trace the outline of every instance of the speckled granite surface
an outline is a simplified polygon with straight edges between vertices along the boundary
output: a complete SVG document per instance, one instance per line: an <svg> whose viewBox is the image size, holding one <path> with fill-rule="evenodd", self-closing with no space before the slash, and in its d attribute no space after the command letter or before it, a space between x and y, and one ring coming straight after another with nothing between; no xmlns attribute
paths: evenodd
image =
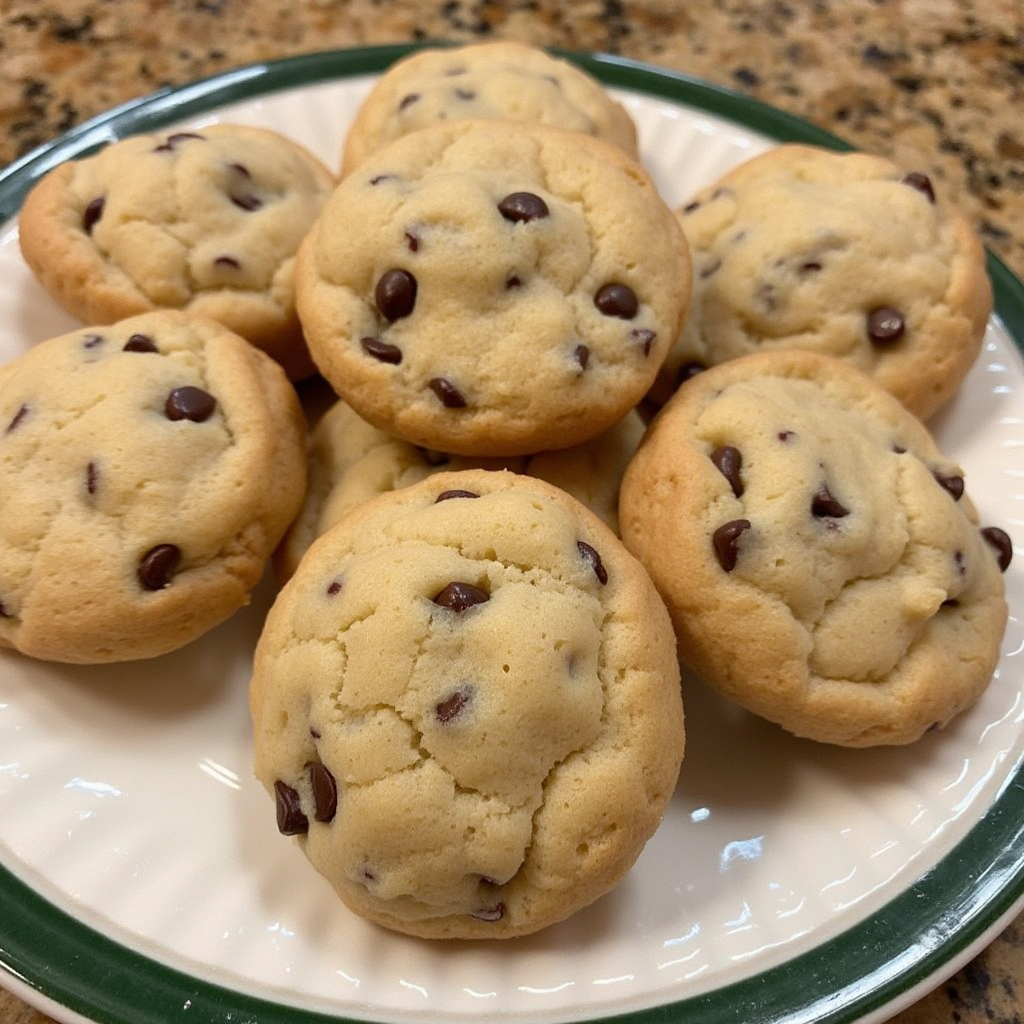
<svg viewBox="0 0 1024 1024"><path fill-rule="evenodd" d="M928 170L970 215L986 244L1024 278L1024 5L1017 0L707 0L475 0L292 0L0 0L0 166L94 114L136 96L253 61L323 49L430 38L461 40L508 36L546 45L613 52L686 72L761 99L830 129L862 148L886 154L909 168ZM899 1024L1018 1024L1024 1020L1024 923L1022 916L969 965L896 1018ZM7 993L0 992L1 1024L45 1024L48 1019Z"/></svg>

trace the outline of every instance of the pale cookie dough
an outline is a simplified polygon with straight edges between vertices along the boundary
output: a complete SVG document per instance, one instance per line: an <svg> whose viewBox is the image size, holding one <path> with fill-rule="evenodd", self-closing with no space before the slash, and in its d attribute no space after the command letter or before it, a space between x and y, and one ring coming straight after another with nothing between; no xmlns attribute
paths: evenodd
<svg viewBox="0 0 1024 1024"><path fill-rule="evenodd" d="M729 172L677 212L693 254L693 302L686 326L663 366L652 395L663 402L680 381L699 369L757 351L798 348L838 357L866 373L921 418L928 418L954 395L979 352L993 301L982 245L969 222L936 193L926 174L905 172L886 159L862 153L840 153L796 144L779 146Z"/></svg>
<svg viewBox="0 0 1024 1024"><path fill-rule="evenodd" d="M293 380L314 373L295 310L293 280L295 252L334 185L334 177L310 152L274 131L219 123L200 129L136 136L110 144L93 156L62 164L46 175L28 194L20 218L20 246L26 262L49 293L73 315L88 323L109 323L133 315L168 307L215 318L279 361Z"/></svg>
<svg viewBox="0 0 1024 1024"><path fill-rule="evenodd" d="M836 359L795 350L746 356L710 369L686 382L652 425L623 479L620 507L622 538L649 570L673 617L681 659L721 692L799 736L850 746L906 743L945 723L974 702L987 687L998 659L1007 614L1001 570L1010 562L1009 537L996 527L981 531L959 467L940 453L925 427L867 376Z"/></svg>
<svg viewBox="0 0 1024 1024"><path fill-rule="evenodd" d="M323 376L360 415L375 426L421 446L464 455L506 456L567 447L593 438L623 417L646 393L685 315L690 283L688 251L681 230L644 171L619 149L592 137L533 124L461 120L421 130L379 151L337 187L301 248L296 274L297 302L310 349Z"/></svg>
<svg viewBox="0 0 1024 1024"><path fill-rule="evenodd" d="M568 449L538 453L532 456L497 459L460 457L420 448L366 424L343 400L338 400L317 423L310 440L308 488L303 506L274 556L275 571L282 581L291 576L310 544L354 507L382 493L407 486L432 474L474 468L505 469L538 477L558 486L588 506L613 530L618 531L618 495L622 475L642 437L646 425L635 410L593 441Z"/></svg>
<svg viewBox="0 0 1024 1024"><path fill-rule="evenodd" d="M599 81L578 67L539 48L509 39L443 49L433 48L420 51L393 64L379 79L360 107L346 136L341 174L348 174L380 148L402 136L445 120L491 118L538 122L603 138L635 157L637 153L636 128L626 109L607 92Z"/></svg>
<svg viewBox="0 0 1024 1024"><path fill-rule="evenodd" d="M295 392L277 363L215 321L167 311L130 318L113 325L84 328L40 343L0 369L0 645L40 659L84 663L150 658L180 647L221 622L246 603L272 552L302 500L306 478L305 425Z"/></svg>
<svg viewBox="0 0 1024 1024"><path fill-rule="evenodd" d="M512 473L471 470L436 475L365 503L316 541L274 604L257 647L251 691L256 774L275 799L279 831L295 836L306 856L354 912L387 928L430 938L505 938L537 931L590 904L620 881L658 825L675 785L685 743L679 673L668 616L646 573L612 532L576 500L540 480Z"/></svg>

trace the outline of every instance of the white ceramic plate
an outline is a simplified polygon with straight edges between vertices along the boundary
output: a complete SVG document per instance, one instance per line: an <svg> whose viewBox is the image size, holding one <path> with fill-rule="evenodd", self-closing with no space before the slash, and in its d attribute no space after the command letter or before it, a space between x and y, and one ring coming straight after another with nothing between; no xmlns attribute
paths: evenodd
<svg viewBox="0 0 1024 1024"><path fill-rule="evenodd" d="M130 1024L241 1020L459 1021L501 1015L514 1022L598 1020L625 1013L635 1022L881 1020L954 971L1019 910L1024 889L1024 799L1020 779L1024 710L1024 569L1015 561L1006 575L1011 615L997 676L979 704L947 728L905 749L850 751L799 741L691 684L686 689L689 751L665 822L625 881L599 903L535 937L498 944L428 943L383 932L348 913L275 825L273 803L252 778L246 691L251 652L273 592L267 580L249 608L189 648L150 663L84 668L39 663L0 653L0 906L0 980L58 1018ZM19 259L15 213L26 188L48 167L114 137L168 126L233 121L276 127L335 165L346 127L376 73L407 49L392 47L305 57L249 68L120 108L35 153L0 176L0 290L0 360L12 359L34 342L77 327L37 286ZM643 159L669 205L680 205L698 187L777 140L838 141L786 115L681 76L607 58L575 57L624 101L638 123ZM934 424L943 451L961 461L983 520L1024 538L1024 370L1014 336L1024 332L1023 289L995 258L990 259L998 303L982 355L957 400Z"/></svg>

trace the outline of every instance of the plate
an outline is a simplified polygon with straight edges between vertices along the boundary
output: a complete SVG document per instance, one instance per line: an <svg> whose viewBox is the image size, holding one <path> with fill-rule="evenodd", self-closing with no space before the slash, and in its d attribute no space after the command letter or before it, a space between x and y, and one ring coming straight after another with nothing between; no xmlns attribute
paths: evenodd
<svg viewBox="0 0 1024 1024"><path fill-rule="evenodd" d="M686 683L688 750L678 786L662 826L620 887L593 906L536 936L500 943L432 943L383 932L348 913L294 845L277 835L272 802L252 777L246 690L252 649L274 589L267 578L246 610L185 649L153 662L95 667L48 665L5 652L0 657L0 958L3 983L62 1020L133 1024L239 1020L275 1024L333 1020L451 1022L499 1015L512 1022L594 1021L623 1016L634 1024L883 1020L961 966L1024 906L1024 670L1024 568L1019 551L1006 576L1011 613L997 675L980 702L948 727L907 748L862 751L835 749L796 739L726 703L694 681ZM347 124L378 73L410 47L385 47L305 56L246 68L133 103L90 122L11 166L0 178L0 360L13 358L33 342L77 327L35 284L18 255L16 213L25 191L47 168L127 133L228 121L276 127L335 166ZM642 159L671 207L735 164L782 139L842 147L841 141L783 113L686 77L614 58L570 55L623 100L638 124ZM1024 367L1017 347L1024 334L1024 289L995 257L989 258L998 303L980 357L955 402L932 423L942 450L961 462L982 520L1024 538Z"/></svg>

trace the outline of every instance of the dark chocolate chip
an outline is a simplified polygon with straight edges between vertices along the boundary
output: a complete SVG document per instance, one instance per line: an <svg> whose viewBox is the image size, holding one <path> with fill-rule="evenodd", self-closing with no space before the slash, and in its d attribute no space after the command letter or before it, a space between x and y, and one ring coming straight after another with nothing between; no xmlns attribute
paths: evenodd
<svg viewBox="0 0 1024 1024"><path fill-rule="evenodd" d="M216 407L216 399L206 391L197 387L187 385L177 388L170 392L165 404L165 411L168 418L173 421L184 420L195 422L203 422L211 416Z"/></svg>
<svg viewBox="0 0 1024 1024"><path fill-rule="evenodd" d="M955 474L947 476L933 471L933 475L937 482L957 501L963 496L965 486L963 477Z"/></svg>
<svg viewBox="0 0 1024 1024"><path fill-rule="evenodd" d="M907 452L907 448L897 443L894 443L892 447L893 453L898 454L904 454Z"/></svg>
<svg viewBox="0 0 1024 1024"><path fill-rule="evenodd" d="M700 201L694 200L683 206L682 211L685 215L698 209L702 205Z"/></svg>
<svg viewBox="0 0 1024 1024"><path fill-rule="evenodd" d="M403 355L401 350L398 346L384 342L375 337L362 337L359 342L366 353L382 362L396 365L401 363Z"/></svg>
<svg viewBox="0 0 1024 1024"><path fill-rule="evenodd" d="M413 275L403 269L392 269L385 272L378 281L375 288L375 300L380 313L390 322L410 315L414 308L417 295L417 281Z"/></svg>
<svg viewBox="0 0 1024 1024"><path fill-rule="evenodd" d="M9 434L19 427L29 414L30 408L28 404L22 404L11 420L6 429L5 433Z"/></svg>
<svg viewBox="0 0 1024 1024"><path fill-rule="evenodd" d="M752 526L748 519L738 519L726 523L718 527L713 534L712 541L716 556L720 565L724 571L731 572L735 567L739 553L738 546L741 536Z"/></svg>
<svg viewBox="0 0 1024 1024"><path fill-rule="evenodd" d="M321 734L319 730L312 726L310 726L309 730L310 736L314 739L321 739Z"/></svg>
<svg viewBox="0 0 1024 1024"><path fill-rule="evenodd" d="M88 495L94 495L98 487L100 474L98 465L91 460L87 465L86 470L86 487Z"/></svg>
<svg viewBox="0 0 1024 1024"><path fill-rule="evenodd" d="M187 132L177 132L168 136L165 141L154 148L154 152L172 151L178 143L191 139L203 139L203 136L195 133Z"/></svg>
<svg viewBox="0 0 1024 1024"><path fill-rule="evenodd" d="M467 490L457 489L450 489L440 493L435 500L435 503L456 498L478 498L479 494Z"/></svg>
<svg viewBox="0 0 1024 1024"><path fill-rule="evenodd" d="M799 266L799 271L803 274L814 273L820 271L822 268L822 263L816 260L807 260Z"/></svg>
<svg viewBox="0 0 1024 1024"><path fill-rule="evenodd" d="M495 922L502 919L506 911L506 906L502 901L495 904L479 908L471 913L470 916L476 919L487 922Z"/></svg>
<svg viewBox="0 0 1024 1024"><path fill-rule="evenodd" d="M1005 531L998 527L985 527L980 531L983 537L995 550L1000 571L1005 572L1011 562L1013 552L1011 539Z"/></svg>
<svg viewBox="0 0 1024 1024"><path fill-rule="evenodd" d="M321 763L317 761L309 764L309 775L314 801L314 819L319 822L329 822L334 819L337 808L337 785L333 774Z"/></svg>
<svg viewBox="0 0 1024 1024"><path fill-rule="evenodd" d="M707 366L697 361L687 361L680 365L676 378L677 386L681 385L690 379L705 371Z"/></svg>
<svg viewBox="0 0 1024 1024"><path fill-rule="evenodd" d="M230 198L233 204L247 212L251 212L261 208L264 202L258 197L250 193L237 195L231 195Z"/></svg>
<svg viewBox="0 0 1024 1024"><path fill-rule="evenodd" d="M867 330L870 340L877 344L888 344L899 340L904 333L905 323L902 314L898 311L888 307L880 307L869 311L867 318Z"/></svg>
<svg viewBox="0 0 1024 1024"><path fill-rule="evenodd" d="M630 319L638 312L639 304L636 294L629 286L616 283L610 283L602 286L594 295L594 304L603 314L624 319Z"/></svg>
<svg viewBox="0 0 1024 1024"><path fill-rule="evenodd" d="M505 283L506 290L508 290L521 287L523 283L521 278L516 274L512 274L507 279Z"/></svg>
<svg viewBox="0 0 1024 1024"><path fill-rule="evenodd" d="M281 780L275 780L274 787L276 804L277 826L282 835L294 835L307 833L309 826L308 820L301 808L299 793Z"/></svg>
<svg viewBox="0 0 1024 1024"><path fill-rule="evenodd" d="M399 103L398 108L399 111L403 110L419 100L420 98L419 94L415 93L409 93L404 96Z"/></svg>
<svg viewBox="0 0 1024 1024"><path fill-rule="evenodd" d="M101 196L93 199L87 205L83 213L82 224L83 229L87 234L91 234L94 226L101 218L103 214L105 205L105 197Z"/></svg>
<svg viewBox="0 0 1024 1024"><path fill-rule="evenodd" d="M811 504L811 514L818 518L842 518L849 514L849 510L832 495L827 485L823 483L813 497Z"/></svg>
<svg viewBox="0 0 1024 1024"><path fill-rule="evenodd" d="M181 556L181 550L174 544L160 544L147 551L140 560L137 572L138 580L144 589L152 591L160 590L168 586L178 566Z"/></svg>
<svg viewBox="0 0 1024 1024"><path fill-rule="evenodd" d="M131 335L123 347L123 351L139 353L154 353L158 351L157 347L151 338L140 333L136 333Z"/></svg>
<svg viewBox="0 0 1024 1024"><path fill-rule="evenodd" d="M548 217L550 213L548 206L542 198L530 192L516 192L508 195L498 203L499 211L505 219L514 222L527 222Z"/></svg>
<svg viewBox="0 0 1024 1024"><path fill-rule="evenodd" d="M223 255L216 257L213 261L214 265L234 269L240 269L240 261L235 257L227 255Z"/></svg>
<svg viewBox="0 0 1024 1024"><path fill-rule="evenodd" d="M465 582L454 581L447 584L433 599L434 603L453 611L460 613L473 606L487 602L490 596L486 591L472 584Z"/></svg>
<svg viewBox="0 0 1024 1024"><path fill-rule="evenodd" d="M326 588L326 594L329 596L336 596L343 588L343 582L340 578L336 578L331 580L331 581Z"/></svg>
<svg viewBox="0 0 1024 1024"><path fill-rule="evenodd" d="M599 554L595 548L583 541L578 541L577 546L578 552L591 567L600 583L604 586L608 581L608 573L604 566Z"/></svg>
<svg viewBox="0 0 1024 1024"><path fill-rule="evenodd" d="M427 384L446 408L465 408L467 403L464 397L452 383L445 378L437 377L430 380Z"/></svg>
<svg viewBox="0 0 1024 1024"><path fill-rule="evenodd" d="M648 328L635 328L630 331L629 336L630 340L642 347L644 356L648 356L656 336L656 332Z"/></svg>
<svg viewBox="0 0 1024 1024"><path fill-rule="evenodd" d="M791 430L782 430L777 433L777 439L781 442L785 443L795 436L795 432Z"/></svg>
<svg viewBox="0 0 1024 1024"><path fill-rule="evenodd" d="M590 349L586 346L581 344L576 346L573 353L575 360L582 371L586 370L588 365L590 354Z"/></svg>
<svg viewBox="0 0 1024 1024"><path fill-rule="evenodd" d="M458 717L470 701L471 693L466 687L455 692L435 706L435 716L440 724L448 724Z"/></svg>
<svg viewBox="0 0 1024 1024"><path fill-rule="evenodd" d="M408 249L412 252L417 252L419 247L419 238L414 233L407 231L404 236L407 244Z"/></svg>
<svg viewBox="0 0 1024 1024"><path fill-rule="evenodd" d="M933 187L929 178L926 174L919 172L908 172L902 179L902 183L911 186L924 194L931 203L935 203L936 199Z"/></svg>
<svg viewBox="0 0 1024 1024"><path fill-rule="evenodd" d="M742 456L739 450L733 446L719 446L711 453L710 459L730 484L733 492L737 498L741 497L744 491L744 486L741 476Z"/></svg>
<svg viewBox="0 0 1024 1024"><path fill-rule="evenodd" d="M85 349L92 349L102 345L105 339L99 334L92 333L83 337L82 344Z"/></svg>

